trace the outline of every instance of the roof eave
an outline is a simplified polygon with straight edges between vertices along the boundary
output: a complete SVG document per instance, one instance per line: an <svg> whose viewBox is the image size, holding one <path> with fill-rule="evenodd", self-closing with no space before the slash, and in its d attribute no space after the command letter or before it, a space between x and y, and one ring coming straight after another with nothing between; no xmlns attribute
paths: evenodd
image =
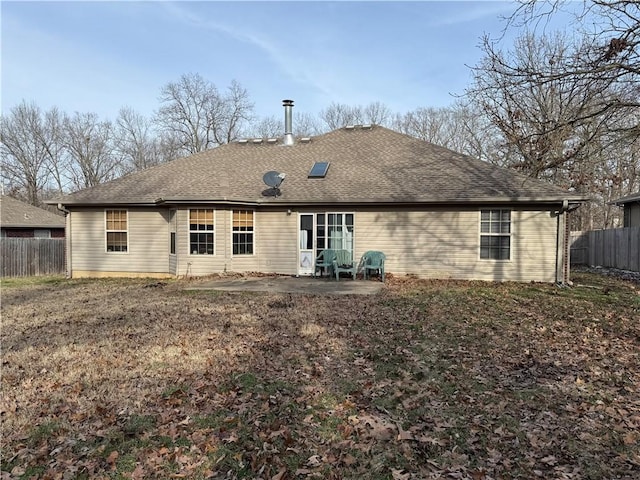
<svg viewBox="0 0 640 480"><path fill-rule="evenodd" d="M284 206L335 205L379 205L383 206L454 205L503 204L525 204L554 205L561 204L565 201L578 204L590 201L589 197L567 195L563 197L515 197L493 196L467 198L409 199L367 198L344 200L326 199L310 200L299 200L273 197L261 198L254 200L222 198L189 197L173 198L159 198L152 202L128 202L124 201L112 202L100 202L80 201L62 202L48 201L47 204L70 207L149 207L199 204L214 205L263 206L275 205Z"/></svg>
<svg viewBox="0 0 640 480"><path fill-rule="evenodd" d="M427 199L423 200L407 199L361 199L341 200L339 201L328 199L313 201L303 201L283 199L272 199L268 201L259 201L260 205L289 205L296 206L329 204L356 205L466 205L489 204L537 204L556 205L561 204L566 201L572 204L579 204L587 202L591 200L590 198L573 196L567 196L565 197L521 197L517 198L501 197L483 197L463 199L455 198Z"/></svg>
<svg viewBox="0 0 640 480"><path fill-rule="evenodd" d="M3 222L2 224L2 228L9 228L32 229L50 229L55 228L64 229L66 224L28 224L30 225L22 224L7 224Z"/></svg>

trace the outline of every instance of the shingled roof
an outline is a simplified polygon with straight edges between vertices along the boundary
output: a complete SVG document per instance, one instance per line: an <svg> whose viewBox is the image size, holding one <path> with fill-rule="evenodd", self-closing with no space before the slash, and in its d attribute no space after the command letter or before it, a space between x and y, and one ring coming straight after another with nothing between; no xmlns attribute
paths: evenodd
<svg viewBox="0 0 640 480"><path fill-rule="evenodd" d="M52 213L48 211L23 202L8 196L1 195L0 198L0 225L5 228L65 228L65 220L63 216Z"/></svg>
<svg viewBox="0 0 640 480"><path fill-rule="evenodd" d="M344 127L311 139L298 140L291 146L283 145L281 140L254 140L236 142L144 170L101 185L70 194L57 201L66 205L151 205L196 202L223 202L253 205L352 204L432 204L490 202L535 202L582 201L586 199L545 183L380 126ZM263 173L272 170L287 174L279 195L274 196L262 180ZM325 178L308 178L309 173L315 162L330 162Z"/></svg>

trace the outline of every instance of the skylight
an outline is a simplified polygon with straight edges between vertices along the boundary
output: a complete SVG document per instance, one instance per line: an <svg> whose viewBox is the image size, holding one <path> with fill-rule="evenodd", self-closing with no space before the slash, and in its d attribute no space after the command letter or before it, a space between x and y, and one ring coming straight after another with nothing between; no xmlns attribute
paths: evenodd
<svg viewBox="0 0 640 480"><path fill-rule="evenodd" d="M326 175L329 166L329 162L315 162L312 168L309 173L308 178L324 178Z"/></svg>

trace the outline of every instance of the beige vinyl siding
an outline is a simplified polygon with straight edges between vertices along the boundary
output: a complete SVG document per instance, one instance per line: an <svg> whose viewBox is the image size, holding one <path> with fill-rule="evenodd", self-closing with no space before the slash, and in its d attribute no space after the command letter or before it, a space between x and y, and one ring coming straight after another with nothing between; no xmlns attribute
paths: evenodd
<svg viewBox="0 0 640 480"><path fill-rule="evenodd" d="M457 211L361 211L357 212L355 221L356 257L368 250L380 250L386 254L385 270L397 274L412 274L429 278L442 278L528 281L532 280L550 282L555 281L556 243L556 220L546 211L512 211L511 259L507 261L483 260L479 259L479 229L480 215L479 210Z"/></svg>
<svg viewBox="0 0 640 480"><path fill-rule="evenodd" d="M277 211L273 212L257 212L256 217L257 232L256 243L260 271L270 273L293 275L297 274L298 252L298 216L296 212L289 214L285 211Z"/></svg>
<svg viewBox="0 0 640 480"><path fill-rule="evenodd" d="M191 275L198 276L211 274L229 270L224 260L224 235L221 235L222 231L221 224L223 220L223 216L220 211L214 209L214 255L195 254L191 254L190 249L189 209L185 208L176 210L177 230L177 255L178 259L177 272L178 276Z"/></svg>
<svg viewBox="0 0 640 480"><path fill-rule="evenodd" d="M254 211L254 255L233 255L232 240L232 208L215 209L214 220L214 255L196 255L189 253L189 224L188 216L189 208L177 210L178 233L177 238L177 251L178 261L177 274L181 276L186 275L200 276L226 272L257 272L295 274L297 250L297 215L287 215L286 211L274 212Z"/></svg>
<svg viewBox="0 0 640 480"><path fill-rule="evenodd" d="M169 241L168 230L168 211L129 208L127 217L128 231L128 249L127 253L117 252L106 252L105 239L105 208L75 210L70 214L72 258L72 276L83 276L83 272L102 272L127 273L169 273L168 250Z"/></svg>
<svg viewBox="0 0 640 480"><path fill-rule="evenodd" d="M510 210L512 231L510 261L480 260L480 209L467 209L454 211L443 208L405 210L364 208L352 209L329 208L324 209L303 209L307 213L334 212L354 212L354 257L357 261L366 250L381 250L387 255L386 271L395 274L414 274L420 277L554 282L556 273L556 219L547 211ZM292 275L297 274L298 246L298 211L288 214L286 210L254 210L254 255L232 255L232 207L214 209L214 255L194 255L189 252L189 207L176 209L176 255L169 255L170 233L168 210L128 208L128 253L105 253L105 212L103 208L74 210L68 220L68 241L72 251L71 268L73 276L92 275L167 274L200 276L226 272L260 272Z"/></svg>

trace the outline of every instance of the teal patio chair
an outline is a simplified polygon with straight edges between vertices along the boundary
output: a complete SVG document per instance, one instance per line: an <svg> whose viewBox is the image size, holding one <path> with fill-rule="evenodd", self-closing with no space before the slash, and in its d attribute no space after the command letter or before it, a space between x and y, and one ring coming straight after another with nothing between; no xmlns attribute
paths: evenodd
<svg viewBox="0 0 640 480"><path fill-rule="evenodd" d="M323 269L327 269L330 276L333 275L334 262L336 255L336 251L332 249L326 249L321 251L315 260L313 276L315 277L318 270L320 270L321 274Z"/></svg>
<svg viewBox="0 0 640 480"><path fill-rule="evenodd" d="M382 283L384 283L385 274L384 269L384 262L386 258L385 253L378 251L368 251L363 254L360 264L360 269L364 270L364 279L367 279L371 272L376 272L380 275Z"/></svg>
<svg viewBox="0 0 640 480"><path fill-rule="evenodd" d="M352 276L353 280L356 280L357 266L353 261L352 251L344 250L335 250L336 256L334 262L333 270L335 274L336 280L339 281L340 273L348 273Z"/></svg>

